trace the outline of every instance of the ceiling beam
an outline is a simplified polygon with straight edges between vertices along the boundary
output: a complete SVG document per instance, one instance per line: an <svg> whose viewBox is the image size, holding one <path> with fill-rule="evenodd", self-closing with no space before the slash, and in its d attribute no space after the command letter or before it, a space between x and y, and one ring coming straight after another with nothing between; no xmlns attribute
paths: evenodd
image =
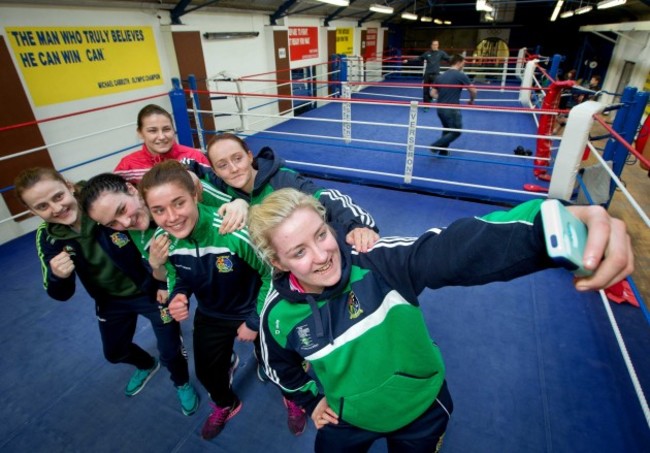
<svg viewBox="0 0 650 453"><path fill-rule="evenodd" d="M177 25L182 24L180 17L184 15L197 10L216 3L221 0L209 0L199 5L192 8L186 9L191 4L191 0L182 0L170 11L171 20L172 24Z"/></svg>
<svg viewBox="0 0 650 453"><path fill-rule="evenodd" d="M287 0L272 14L270 16L270 25L277 25L277 20L283 17L288 9L292 7L298 0Z"/></svg>

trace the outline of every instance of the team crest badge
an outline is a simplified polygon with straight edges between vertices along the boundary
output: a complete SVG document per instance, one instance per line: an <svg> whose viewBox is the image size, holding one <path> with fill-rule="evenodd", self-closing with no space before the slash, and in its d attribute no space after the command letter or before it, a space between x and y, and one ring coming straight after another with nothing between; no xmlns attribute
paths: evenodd
<svg viewBox="0 0 650 453"><path fill-rule="evenodd" d="M127 235L121 232L115 232L110 236L113 243L120 248L124 247L129 241L129 239Z"/></svg>
<svg viewBox="0 0 650 453"><path fill-rule="evenodd" d="M351 319L355 319L359 317L363 312L360 306L360 303L355 294L351 290L348 300L347 305L349 314Z"/></svg>
<svg viewBox="0 0 650 453"><path fill-rule="evenodd" d="M229 256L219 256L216 260L216 266L217 268L220 273L225 273L232 272L233 268L233 264Z"/></svg>

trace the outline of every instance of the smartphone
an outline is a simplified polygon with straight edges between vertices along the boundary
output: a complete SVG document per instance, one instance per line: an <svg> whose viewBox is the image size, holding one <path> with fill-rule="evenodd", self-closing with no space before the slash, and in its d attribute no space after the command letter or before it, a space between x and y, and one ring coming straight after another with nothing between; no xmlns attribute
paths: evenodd
<svg viewBox="0 0 650 453"><path fill-rule="evenodd" d="M587 229L584 223L571 214L561 202L552 198L541 203L541 212L546 246L549 256L564 267L570 270L577 276L581 277L592 275L591 271L585 269L583 265L583 258L587 235Z"/></svg>

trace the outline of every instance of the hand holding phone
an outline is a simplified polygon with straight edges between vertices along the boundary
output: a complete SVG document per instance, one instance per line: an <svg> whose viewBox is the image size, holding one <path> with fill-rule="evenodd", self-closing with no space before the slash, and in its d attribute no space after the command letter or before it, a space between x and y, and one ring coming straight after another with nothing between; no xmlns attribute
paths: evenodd
<svg viewBox="0 0 650 453"><path fill-rule="evenodd" d="M541 206L541 212L545 239L548 255L557 262L574 273L578 277L590 276L593 272L583 267L583 258L587 237L587 229L584 223L571 214L558 200L544 200Z"/></svg>

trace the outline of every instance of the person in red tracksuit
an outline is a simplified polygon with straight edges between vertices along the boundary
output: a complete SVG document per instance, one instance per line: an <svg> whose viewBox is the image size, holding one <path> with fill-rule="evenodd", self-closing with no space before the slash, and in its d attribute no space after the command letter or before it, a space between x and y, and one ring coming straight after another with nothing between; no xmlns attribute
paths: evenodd
<svg viewBox="0 0 650 453"><path fill-rule="evenodd" d="M154 104L149 104L141 109L137 118L137 133L144 143L141 149L122 158L115 168L114 173L119 174L132 184L137 185L145 173L156 164L169 159L180 161L187 159L191 159L210 168L210 164L206 156L199 150L176 143L176 135L171 114L161 107Z"/></svg>

